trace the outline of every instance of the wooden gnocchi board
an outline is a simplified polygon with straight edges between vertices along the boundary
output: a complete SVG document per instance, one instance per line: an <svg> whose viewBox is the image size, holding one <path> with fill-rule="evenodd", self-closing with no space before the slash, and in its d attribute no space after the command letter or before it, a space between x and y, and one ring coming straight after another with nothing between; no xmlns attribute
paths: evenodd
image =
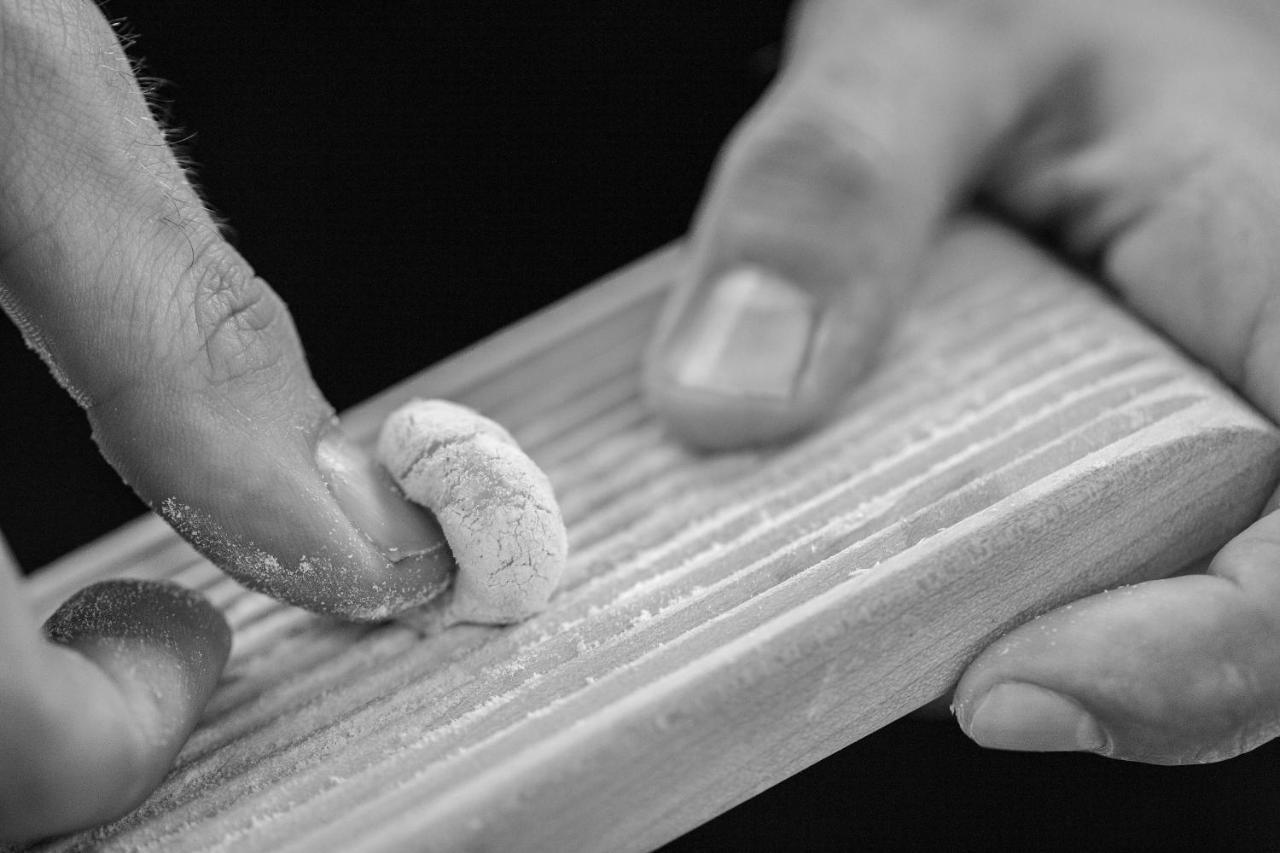
<svg viewBox="0 0 1280 853"><path fill-rule="evenodd" d="M106 828L39 844L47 850L264 851L367 850L645 850L659 845L945 692L984 643L1032 615L1092 591L1171 570L1211 551L1255 517L1273 485L1280 451L1276 430L1101 293L998 226L967 219L939 238L916 303L875 374L849 395L833 424L785 448L704 458L670 441L638 395L637 365L658 305L679 264L679 249L664 250L390 390L346 415L352 433L370 440L384 413L414 394L464 401L505 424L552 477L572 538L567 576L549 611L523 624L501 629L462 625L427 640L406 627L339 624L275 602L230 582L153 517L143 518L34 575L28 591L45 612L85 582L116 576L168 578L204 591L226 614L235 631L233 658L204 718L161 788L138 810Z"/></svg>

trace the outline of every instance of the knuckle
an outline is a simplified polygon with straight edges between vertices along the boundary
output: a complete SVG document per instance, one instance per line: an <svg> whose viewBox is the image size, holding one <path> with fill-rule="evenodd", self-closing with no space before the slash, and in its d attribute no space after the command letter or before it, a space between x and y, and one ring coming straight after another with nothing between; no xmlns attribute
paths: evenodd
<svg viewBox="0 0 1280 853"><path fill-rule="evenodd" d="M130 69L121 41L103 12L94 3L81 0L62 0L58 2L43 0L0 0L0 72L0 92L7 94L24 90L39 100L31 106L36 107L83 89L85 81L102 81L115 86L122 77L131 78Z"/></svg>
<svg viewBox="0 0 1280 853"><path fill-rule="evenodd" d="M763 110L746 125L732 143L723 163L723 175L747 201L770 203L800 199L812 208L807 212L816 218L838 215L852 199L877 195L885 189L894 170L894 155L890 145L861 122L839 114L835 106L804 99Z"/></svg>
<svg viewBox="0 0 1280 853"><path fill-rule="evenodd" d="M284 304L274 292L235 251L215 234L210 234L200 242L190 244L190 259L182 273L182 282L175 292L175 309L182 315L183 346L197 373L207 384L214 387L272 375L286 358L293 331Z"/></svg>
<svg viewBox="0 0 1280 853"><path fill-rule="evenodd" d="M1280 352L1280 274L1280 252L1271 236L1280 225L1280 184L1274 170L1277 145L1238 127L1205 129L1179 113L1156 118L1133 137L1121 140L1101 179L1114 180L1132 213L1114 223L1103 222L1102 268L1104 276L1190 350L1244 390L1256 404L1273 413L1280 410L1280 385L1275 381L1274 360ZM1178 138L1176 150L1168 149L1168 138ZM1119 173L1138 164L1133 173Z"/></svg>

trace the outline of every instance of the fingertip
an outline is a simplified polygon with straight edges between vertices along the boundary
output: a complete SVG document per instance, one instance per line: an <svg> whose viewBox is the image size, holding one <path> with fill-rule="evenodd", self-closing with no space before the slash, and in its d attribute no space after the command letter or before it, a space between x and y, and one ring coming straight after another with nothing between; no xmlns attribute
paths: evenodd
<svg viewBox="0 0 1280 853"><path fill-rule="evenodd" d="M354 441L335 425L320 437L316 447L316 464L323 480L339 506L355 526L394 563L433 554L444 547L444 537L438 523L428 512L407 500L385 469L377 463L374 454Z"/></svg>
<svg viewBox="0 0 1280 853"><path fill-rule="evenodd" d="M830 75L807 75L775 87L732 136L722 153L690 234L688 265L664 311L646 358L646 391L653 408L684 443L712 451L782 442L818 425L836 408L848 386L868 369L897 312L897 306L936 215L904 188L897 162L855 116L839 110L841 93L831 88Z"/></svg>
<svg viewBox="0 0 1280 853"><path fill-rule="evenodd" d="M688 284L688 294L672 301L646 356L645 389L649 404L684 443L705 450L726 450L777 443L816 427L836 408L849 384L867 369L882 336L882 329L851 321L840 291L799 283L760 264L740 264L710 278Z"/></svg>
<svg viewBox="0 0 1280 853"><path fill-rule="evenodd" d="M1255 747L1276 735L1274 708L1280 697L1280 671L1275 650L1280 643L1274 624L1241 594L1240 588L1216 576L1187 575L1125 587L1094 595L1031 621L998 640L975 659L957 685L954 711L961 728L981 746L1030 751L1089 751L1120 759L1159 764L1219 762Z"/></svg>
<svg viewBox="0 0 1280 853"><path fill-rule="evenodd" d="M171 755L163 762L165 767L194 727L217 684L230 654L232 633L225 619L201 594L172 583L125 579L98 582L75 593L44 624L45 635L55 644L69 648L91 660L110 676L128 700L135 724L144 728L145 739Z"/></svg>
<svg viewBox="0 0 1280 853"><path fill-rule="evenodd" d="M163 779L199 719L220 678L231 648L231 633L224 619L202 596L173 584L133 580L111 580L88 586L63 603L43 626L47 642L38 649L39 677L34 683L9 685L12 691L0 696L0 745L6 764L0 778L0 839L22 841L94 826L116 818L140 804Z"/></svg>
<svg viewBox="0 0 1280 853"><path fill-rule="evenodd" d="M1101 727L1091 714L1072 699L1038 685L1008 681L994 685L972 704L972 708L964 713L961 725L966 734L980 745L989 748L1022 751L1075 751L1098 752L1106 749L1107 739Z"/></svg>
<svg viewBox="0 0 1280 853"><path fill-rule="evenodd" d="M316 446L316 466L331 496L355 530L374 548L365 577L375 585L371 604L346 607L339 615L363 621L379 621L423 605L438 597L450 584L457 570L441 526L431 513L407 500L398 486L369 449L355 442L335 424L321 436ZM379 590L385 600L377 601Z"/></svg>
<svg viewBox="0 0 1280 853"><path fill-rule="evenodd" d="M163 442L175 453L153 452L146 476L134 484L145 495L162 495L151 504L167 522L209 560L248 587L300 608L352 621L381 621L437 597L449 583L453 572L452 557L434 519L406 503L372 463L366 450L337 433L329 413L319 412L311 423L281 430L265 423L247 437L240 428L228 428L220 417L183 420ZM233 465L209 460L235 460Z"/></svg>

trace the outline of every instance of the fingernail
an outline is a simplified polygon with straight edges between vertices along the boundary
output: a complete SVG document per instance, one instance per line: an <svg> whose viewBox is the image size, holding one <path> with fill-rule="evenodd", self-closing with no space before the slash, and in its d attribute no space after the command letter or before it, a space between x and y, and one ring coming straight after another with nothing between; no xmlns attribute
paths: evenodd
<svg viewBox="0 0 1280 853"><path fill-rule="evenodd" d="M762 267L742 266L727 271L713 284L701 303L692 305L693 314L683 319L669 343L667 361L673 379L683 387L728 395L787 399L792 396L806 369L817 322L817 306L814 297L792 282Z"/></svg>
<svg viewBox="0 0 1280 853"><path fill-rule="evenodd" d="M995 686L980 700L966 727L968 735L980 745L989 748L1024 751L1099 751L1105 746L1105 737L1097 722L1074 701L1055 692L1027 683L1003 683Z"/></svg>
<svg viewBox="0 0 1280 853"><path fill-rule="evenodd" d="M427 512L405 500L390 477L365 449L356 444L339 429L334 429L322 436L316 447L317 465L335 499L348 517L391 561L397 562L442 548L445 540L436 522Z"/></svg>
<svg viewBox="0 0 1280 853"><path fill-rule="evenodd" d="M230 653L232 639L229 624L203 595L170 582L121 578L101 581L84 588L65 601L43 624L44 636L59 645L74 649L114 676L120 691L131 701L130 714L135 724L175 749L186 739L217 684Z"/></svg>

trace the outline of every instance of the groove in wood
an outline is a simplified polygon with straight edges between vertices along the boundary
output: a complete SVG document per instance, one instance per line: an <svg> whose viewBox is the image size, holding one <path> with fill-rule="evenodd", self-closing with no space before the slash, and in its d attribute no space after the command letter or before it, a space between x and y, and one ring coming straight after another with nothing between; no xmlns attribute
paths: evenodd
<svg viewBox="0 0 1280 853"><path fill-rule="evenodd" d="M1271 487L1280 446L1275 429L1102 295L996 226L969 220L943 237L932 256L924 286L877 371L851 393L831 425L785 448L711 456L692 454L669 439L638 398L637 361L679 255L661 252L348 412L348 429L368 442L386 413L412 395L454 398L503 423L548 473L563 505L572 545L567 575L548 612L509 629L459 626L428 640L401 626L344 626L236 587L152 517L139 521L36 574L28 589L44 612L86 582L113 576L169 578L203 591L224 611L236 632L232 660L203 720L160 789L136 812L105 828L40 844L39 849L176 850L641 849L653 848L942 693L986 642L1029 616L1094 590L1172 570L1218 546L1254 517Z"/></svg>

